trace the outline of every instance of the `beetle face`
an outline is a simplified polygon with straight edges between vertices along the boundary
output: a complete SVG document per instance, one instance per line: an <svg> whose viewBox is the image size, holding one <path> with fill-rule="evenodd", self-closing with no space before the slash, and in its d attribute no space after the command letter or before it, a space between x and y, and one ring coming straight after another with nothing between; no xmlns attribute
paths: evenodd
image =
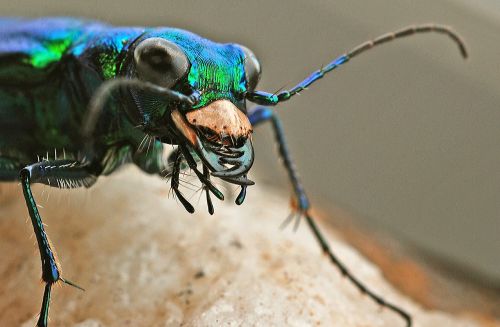
<svg viewBox="0 0 500 327"><path fill-rule="evenodd" d="M233 44L218 44L181 30L169 30L168 32L158 31L138 43L134 50L134 59L135 73L140 79L190 95L196 95L197 101L193 106L186 108L174 104L166 105L160 110L141 110L142 113L161 112L163 120L169 116L168 120L174 128L175 141L180 145L196 152L203 163L211 172L213 176L219 177L229 182L243 185L254 184L244 177L253 164L254 154L251 140L252 126L246 115L244 93L255 88L260 76L260 65L251 51L245 47Z"/></svg>
<svg viewBox="0 0 500 327"><path fill-rule="evenodd" d="M253 164L254 154L251 139L252 128L247 116L228 100L218 100L198 110L188 112L184 117L178 110L172 111L172 119L178 131L182 133L190 148L194 149L205 165L212 171L212 175L236 184L248 185L253 183L244 177Z"/></svg>

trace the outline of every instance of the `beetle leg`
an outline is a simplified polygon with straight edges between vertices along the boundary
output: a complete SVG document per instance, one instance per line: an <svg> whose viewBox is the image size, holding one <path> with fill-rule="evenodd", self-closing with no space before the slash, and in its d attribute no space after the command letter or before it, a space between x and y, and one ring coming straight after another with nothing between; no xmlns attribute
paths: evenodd
<svg viewBox="0 0 500 327"><path fill-rule="evenodd" d="M216 188L210 180L209 176L209 170L207 169L205 170L206 167L203 164L204 173L202 173L198 170L197 165L201 160L197 157L193 157L188 151L184 152L182 151L186 151L179 146L170 154L168 158L168 162L169 166L173 166L176 159L178 155L184 155L183 158L186 162L191 170L193 170L196 175L199 179L205 189L213 193L219 200L224 200L224 196L221 191ZM181 167L180 169L181 171L187 169L187 167Z"/></svg>
<svg viewBox="0 0 500 327"><path fill-rule="evenodd" d="M214 214L214 209L212 201L210 195L210 191L208 187L204 185L204 189L206 194L206 198L208 210L209 214L212 215ZM209 181L210 175L208 168L205 166L203 166L203 174L205 178Z"/></svg>
<svg viewBox="0 0 500 327"><path fill-rule="evenodd" d="M298 219L303 216L322 250L329 258L332 263L340 270L341 274L351 281L356 287L360 291L365 294L381 306L389 309L401 316L406 322L408 327L412 325L412 318L408 313L399 307L386 301L381 297L373 292L351 273L347 268L336 256L331 249L328 243L310 213L310 203L298 176L295 166L292 162L287 144L284 135L282 125L278 117L271 108L258 106L249 110L248 117L253 127L263 122L270 121L278 144L279 153L289 177L294 191L298 214ZM287 222L292 219L288 219L284 222ZM293 213L290 217L294 217Z"/></svg>
<svg viewBox="0 0 500 327"><path fill-rule="evenodd" d="M42 268L42 280L46 283L40 315L37 324L38 327L46 327L48 323L48 316L52 284L58 281L63 282L81 289L80 287L66 280L61 277L61 269L54 251L47 235L33 195L31 189L31 183L40 183L52 186L66 188L72 188L84 186L88 187L94 183L97 177L91 173L88 166L83 166L78 162L70 160L56 160L52 161L44 161L27 166L21 170L19 176L28 210L31 219L38 245L41 258Z"/></svg>
<svg viewBox="0 0 500 327"><path fill-rule="evenodd" d="M172 167L172 170L166 169L163 175L170 175L174 178L174 171L178 170L177 174L188 167L192 169L195 173L201 182L203 186L203 188L206 192L206 196L208 212L212 215L214 213L214 209L212 201L209 192L212 192L218 198L222 200L224 199L223 194L211 183L210 178L209 170L204 165L202 174L197 168L197 160L190 156L187 160L183 155L181 147L177 147L169 156L167 160L169 167ZM182 167L182 162L185 162L189 165L186 167ZM178 163L176 162L180 156L181 161ZM174 188L174 192L177 194Z"/></svg>
<svg viewBox="0 0 500 327"><path fill-rule="evenodd" d="M178 189L180 184L179 183L179 177L181 169L181 165L183 158L181 153L177 152L176 151L176 155L172 172L171 182L171 186L175 193L178 198L185 208L189 213L194 213L194 208Z"/></svg>
<svg viewBox="0 0 500 327"><path fill-rule="evenodd" d="M186 148L181 146L180 148L190 168L194 171L196 175L205 187L213 193L218 199L223 200L224 200L224 196L221 191L216 188L207 177L198 170L197 165L196 159L194 159L190 152ZM204 163L202 167L205 167Z"/></svg>
<svg viewBox="0 0 500 327"><path fill-rule="evenodd" d="M277 140L279 154L282 160L293 188L297 210L303 215L307 214L310 207L310 202L301 183L294 164L291 158L289 149L285 139L284 133L281 122L272 109L265 107L258 106L249 110L249 119L253 127L261 123L268 121L270 121L272 125L276 140Z"/></svg>

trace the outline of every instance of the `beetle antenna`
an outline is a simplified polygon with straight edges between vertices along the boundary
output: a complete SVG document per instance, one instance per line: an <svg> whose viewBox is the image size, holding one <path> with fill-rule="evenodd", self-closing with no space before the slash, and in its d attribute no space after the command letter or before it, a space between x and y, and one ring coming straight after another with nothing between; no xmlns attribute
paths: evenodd
<svg viewBox="0 0 500 327"><path fill-rule="evenodd" d="M363 43L357 46L347 53L340 56L322 68L314 72L291 89L282 91L277 94L273 94L261 91L248 92L246 98L250 101L260 105L264 105L273 106L288 99L302 91L318 80L324 77L326 74L360 54L378 45L390 42L400 38L416 34L432 32L448 35L456 44L459 48L462 57L467 58L468 55L465 43L460 36L449 27L441 25L431 24L422 24L424 25L410 26L406 27L398 31L385 34L374 39Z"/></svg>
<svg viewBox="0 0 500 327"><path fill-rule="evenodd" d="M90 161L93 156L93 134L98 120L107 101L115 90L121 87L130 87L154 93L169 100L176 101L190 105L194 105L197 100L192 97L188 96L173 90L148 82L137 79L121 78L115 78L103 82L97 89L90 100L89 105L84 122L82 130L82 135L85 147L85 154L88 158L86 159Z"/></svg>

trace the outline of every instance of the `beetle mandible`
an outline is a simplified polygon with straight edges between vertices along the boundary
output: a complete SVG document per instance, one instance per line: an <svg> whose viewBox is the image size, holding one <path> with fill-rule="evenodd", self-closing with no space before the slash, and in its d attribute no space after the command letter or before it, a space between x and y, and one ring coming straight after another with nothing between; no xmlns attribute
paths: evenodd
<svg viewBox="0 0 500 327"><path fill-rule="evenodd" d="M281 123L270 107L288 100L334 69L374 46L399 38L419 33L436 32L449 36L458 46L463 57L467 56L465 45L459 36L446 26L429 24L407 27L361 44L318 70L289 90L271 93L256 90L261 74L261 67L253 52L242 45L216 43L184 30L172 28L115 27L94 21L66 18L55 18L30 20L5 18L0 21L0 181L20 181L41 257L42 276L45 286L42 304L37 326L47 327L52 285L58 281L81 288L62 276L54 249L48 238L31 189L31 184L38 183L61 188L91 187L100 175L109 175L126 162L131 162L147 173L171 177L171 187L186 210L193 213L194 208L179 190L179 173L188 166L203 184L209 213L214 213L211 194L223 201L224 196L211 181L211 176L242 187L235 203L243 204L247 187L254 183L246 177L255 159L251 137L254 127L264 122L271 122L283 162L294 191L296 219L304 218L319 244L329 259L357 288L379 304L399 314L409 327L412 322L411 316L401 308L388 302L370 290L350 272L333 253L310 213L310 203L298 177L286 144ZM161 160L165 143L177 146L167 161ZM247 110L247 101L259 105ZM51 159L45 153L60 151ZM143 151L146 138L149 150Z"/></svg>

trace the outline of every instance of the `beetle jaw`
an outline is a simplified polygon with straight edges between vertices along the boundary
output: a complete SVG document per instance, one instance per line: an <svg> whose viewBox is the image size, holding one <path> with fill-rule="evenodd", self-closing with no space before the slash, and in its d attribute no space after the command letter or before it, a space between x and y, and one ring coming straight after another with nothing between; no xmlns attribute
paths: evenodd
<svg viewBox="0 0 500 327"><path fill-rule="evenodd" d="M231 145L230 138L234 140L249 138L252 132L252 126L247 116L233 104L227 100L217 100L200 109L191 111L186 114L186 118L191 125L199 129L203 129L212 133L214 137L219 137L225 145Z"/></svg>
<svg viewBox="0 0 500 327"><path fill-rule="evenodd" d="M172 111L171 118L177 130L182 136L186 145L194 150L201 159L203 163L211 172L213 177L218 177L231 183L243 185L253 185L252 181L248 180L245 176L253 164L254 155L251 137L252 127L246 115L228 100L217 100L202 108L182 114L177 110Z"/></svg>

